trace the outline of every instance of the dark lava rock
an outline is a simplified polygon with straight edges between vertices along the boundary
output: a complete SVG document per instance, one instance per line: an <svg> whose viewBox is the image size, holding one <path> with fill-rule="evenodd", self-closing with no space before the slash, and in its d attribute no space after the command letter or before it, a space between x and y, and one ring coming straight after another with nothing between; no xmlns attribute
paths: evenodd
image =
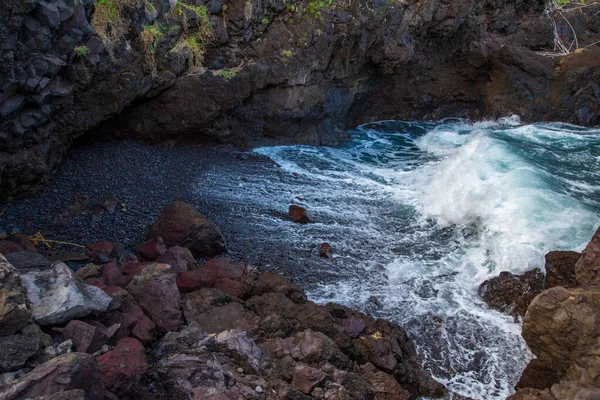
<svg viewBox="0 0 600 400"><path fill-rule="evenodd" d="M289 208L289 215L290 219L294 222L301 223L307 223L311 221L311 218L310 218L306 209L302 207L295 205L290 205Z"/></svg>
<svg viewBox="0 0 600 400"><path fill-rule="evenodd" d="M322 243L319 247L319 256L322 258L332 259L333 257L333 250L330 244L328 243Z"/></svg>
<svg viewBox="0 0 600 400"><path fill-rule="evenodd" d="M225 240L219 229L214 222L201 214L190 205L184 202L178 201L174 201L167 206L162 212L155 223L150 226L147 236L148 240L160 235L168 247L177 246L187 247L195 257L209 257L217 255L225 251Z"/></svg>
<svg viewBox="0 0 600 400"><path fill-rule="evenodd" d="M546 274L545 283L545 287L549 288L557 286L561 286L569 288L578 286L575 274L575 266L577 262L581 257L581 253L570 251L552 251L545 255L546 262L545 265Z"/></svg>
<svg viewBox="0 0 600 400"><path fill-rule="evenodd" d="M491 308L513 315L518 315L523 316L534 297L541 293L544 288L544 276L541 269L537 268L520 275L515 275L506 271L500 273L498 277L487 280L480 285L478 293L489 306Z"/></svg>
<svg viewBox="0 0 600 400"><path fill-rule="evenodd" d="M6 255L6 259L17 269L37 268L42 268L47 267L51 265L51 261L39 253L30 251L22 251L20 252L16 252L10 253Z"/></svg>

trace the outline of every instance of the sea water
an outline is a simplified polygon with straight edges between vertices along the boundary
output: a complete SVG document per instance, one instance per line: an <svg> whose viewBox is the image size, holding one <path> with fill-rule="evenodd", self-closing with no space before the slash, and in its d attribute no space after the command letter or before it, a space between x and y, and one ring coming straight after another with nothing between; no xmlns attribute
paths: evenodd
<svg viewBox="0 0 600 400"><path fill-rule="evenodd" d="M544 255L551 250L582 250L600 223L600 130L555 123L523 125L515 116L497 121L472 123L460 120L432 122L385 121L365 125L351 131L351 138L336 147L288 146L256 148L255 152L277 162L277 168L258 163L244 182L221 186L219 195L226 204L243 204L244 224L235 241L252 241L256 259L270 262L268 254L280 249L306 249L306 255L292 255L290 259L305 266L299 273L308 276L305 287L313 302L338 302L403 325L413 340L428 372L455 392L477 399L506 399L532 355L521 336L520 320L489 309L477 294L478 285L504 271L519 273L544 265ZM292 223L273 210L285 211L291 202L308 208L314 222L304 225ZM319 259L314 249L325 240L333 246L335 258L330 261Z"/></svg>

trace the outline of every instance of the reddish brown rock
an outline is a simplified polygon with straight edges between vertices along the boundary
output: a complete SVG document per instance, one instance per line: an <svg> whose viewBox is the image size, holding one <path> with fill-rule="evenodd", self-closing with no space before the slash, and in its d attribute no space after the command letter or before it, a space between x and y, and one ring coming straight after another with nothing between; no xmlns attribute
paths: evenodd
<svg viewBox="0 0 600 400"><path fill-rule="evenodd" d="M211 257L219 254L225 251L225 240L219 229L214 222L201 214L190 205L180 201L174 201L165 208L154 224L150 226L147 236L148 240L157 236L161 236L168 247L177 246L187 247L195 257Z"/></svg>
<svg viewBox="0 0 600 400"><path fill-rule="evenodd" d="M307 394L307 395L311 393L315 387L319 385L327 378L327 374L322 371L315 369L305 365L300 365L295 367L293 374L292 386L303 393Z"/></svg>
<svg viewBox="0 0 600 400"><path fill-rule="evenodd" d="M7 240L0 240L0 253L5 255L11 253L24 251L24 250L21 246L14 242Z"/></svg>
<svg viewBox="0 0 600 400"><path fill-rule="evenodd" d="M176 283L175 276L168 265L155 263L147 267L137 276L132 281L127 287L127 290L141 307L145 314L149 316L156 325L157 329L161 332L176 331L181 326L182 318L180 296Z"/></svg>
<svg viewBox="0 0 600 400"><path fill-rule="evenodd" d="M185 272L176 279L176 284L180 293L190 293L198 290L202 288L209 288L214 287L216 281L219 277L218 273L212 269L199 268L194 270Z"/></svg>
<svg viewBox="0 0 600 400"><path fill-rule="evenodd" d="M489 306L491 308L513 315L524 315L530 303L544 288L544 276L540 269L536 268L521 275L515 275L505 271L500 273L498 277L485 281L480 285L478 293Z"/></svg>
<svg viewBox="0 0 600 400"><path fill-rule="evenodd" d="M170 248L155 261L166 264L170 265L174 273L178 276L187 271L197 268L197 264L194 258L189 249L179 246L174 246Z"/></svg>
<svg viewBox="0 0 600 400"><path fill-rule="evenodd" d="M288 211L290 219L294 222L301 223L307 223L311 221L311 218L310 218L306 209L302 207L295 205L290 205L289 207L289 211Z"/></svg>
<svg viewBox="0 0 600 400"><path fill-rule="evenodd" d="M138 252L143 259L149 261L153 261L162 255L167 252L167 247L164 242L162 236L156 236L139 245L137 249Z"/></svg>
<svg viewBox="0 0 600 400"><path fill-rule="evenodd" d="M243 283L226 278L222 278L215 281L214 287L226 293L238 298L243 298L246 292L246 287Z"/></svg>
<svg viewBox="0 0 600 400"><path fill-rule="evenodd" d="M157 337L156 326L153 321L146 316L133 297L125 292L125 296L121 302L119 308L109 313L103 322L107 325L119 324L119 328L115 335L115 339L119 339L131 336L136 338L146 345L151 344Z"/></svg>
<svg viewBox="0 0 600 400"><path fill-rule="evenodd" d="M545 283L545 287L549 288L557 286L570 287L574 287L578 286L575 274L575 266L577 262L581 257L581 253L570 251L552 251L545 255L546 264L545 265L546 274Z"/></svg>
<svg viewBox="0 0 600 400"><path fill-rule="evenodd" d="M38 248L35 245L25 234L18 232L10 234L6 238L6 240L13 242L19 245L25 251L37 252Z"/></svg>
<svg viewBox="0 0 600 400"><path fill-rule="evenodd" d="M344 329L350 337L354 338L359 337L364 330L366 326L364 320L359 318L349 318L344 321Z"/></svg>
<svg viewBox="0 0 600 400"><path fill-rule="evenodd" d="M515 389L525 388L544 389L549 388L554 384L558 382L558 377L555 371L536 358L533 358L528 364L523 372L519 381L515 386Z"/></svg>
<svg viewBox="0 0 600 400"><path fill-rule="evenodd" d="M595 283L600 283L600 228L598 228L591 240L583 251L580 258L575 265L575 273L577 281L580 285L585 285Z"/></svg>
<svg viewBox="0 0 600 400"><path fill-rule="evenodd" d="M600 330L598 321L600 321L600 286L568 289L558 286L547 290L535 298L529 307L523 321L522 335L531 350L543 364L554 371L559 378L563 376L572 364L592 351L598 351L594 348L600 343Z"/></svg>
<svg viewBox="0 0 600 400"><path fill-rule="evenodd" d="M110 255L114 247L113 243L104 241L88 244L85 249L85 252L89 259L90 259L96 263L105 263L110 261Z"/></svg>
<svg viewBox="0 0 600 400"><path fill-rule="evenodd" d="M74 346L74 350L81 353L93 353L99 350L107 343L118 327L108 330L102 326L94 326L79 320L71 320L65 327L62 332L64 340L72 340Z"/></svg>
<svg viewBox="0 0 600 400"><path fill-rule="evenodd" d="M103 381L106 388L116 395L120 397L129 393L133 390L143 375L148 369L148 364L145 358L144 347L141 342L133 338L126 338L118 341L114 349L96 358L103 375Z"/></svg>
<svg viewBox="0 0 600 400"><path fill-rule="evenodd" d="M87 400L103 400L106 392L99 366L91 355L82 353L69 353L55 358L37 367L32 371L24 376L10 383L3 388L4 400L22 400L44 396L51 396L56 393L80 389L85 391Z"/></svg>
<svg viewBox="0 0 600 400"><path fill-rule="evenodd" d="M333 250L330 244L328 243L323 243L319 245L319 256L322 258L332 259L333 257Z"/></svg>
<svg viewBox="0 0 600 400"><path fill-rule="evenodd" d="M116 265L112 262L104 264L102 268L102 279L104 284L108 286L116 286L123 287L127 284L127 279L123 275Z"/></svg>
<svg viewBox="0 0 600 400"><path fill-rule="evenodd" d="M199 267L208 270L212 270L216 273L219 278L225 278L234 279L242 277L247 270L247 266L245 263L233 261L230 257L218 257L220 258L215 258L208 261Z"/></svg>
<svg viewBox="0 0 600 400"><path fill-rule="evenodd" d="M146 267L153 264L152 262L134 262L124 265L121 272L124 277L125 281L124 286L126 286L132 281L134 277L139 275Z"/></svg>

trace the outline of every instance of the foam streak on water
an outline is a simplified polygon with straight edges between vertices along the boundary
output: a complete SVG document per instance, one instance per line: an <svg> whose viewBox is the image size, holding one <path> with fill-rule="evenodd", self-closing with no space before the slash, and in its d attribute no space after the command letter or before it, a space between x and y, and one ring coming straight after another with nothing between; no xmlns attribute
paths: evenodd
<svg viewBox="0 0 600 400"><path fill-rule="evenodd" d="M545 252L557 249L581 250L597 226L600 205L600 131L559 124L522 125L514 118L494 122L468 123L460 121L433 123L414 123L390 121L366 125L355 130L352 139L337 148L298 146L261 148L256 150L279 164L293 179L258 174L236 195L255 207L256 221L248 225L248 236L309 248L322 241L330 241L339 257L328 263L315 257L304 260L318 278L308 287L309 297L318 302L334 301L355 307L402 324L412 337L430 372L454 391L478 399L506 398L530 357L529 350L520 336L520 324L511 317L489 310L477 295L479 283L505 270L517 273L542 265ZM301 226L269 215L268 208L285 209L290 201L304 205L312 212L316 223ZM378 310L369 299L375 295L384 306Z"/></svg>

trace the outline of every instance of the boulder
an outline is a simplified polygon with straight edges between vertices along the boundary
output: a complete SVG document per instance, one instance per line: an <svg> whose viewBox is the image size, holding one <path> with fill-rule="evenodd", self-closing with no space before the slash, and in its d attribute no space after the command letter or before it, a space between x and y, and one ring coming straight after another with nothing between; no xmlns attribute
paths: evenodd
<svg viewBox="0 0 600 400"><path fill-rule="evenodd" d="M127 286L127 290L141 307L145 314L149 316L156 325L156 328L161 332L174 331L178 330L182 322L182 317L180 295L176 283L175 276L168 265L156 263L148 266Z"/></svg>
<svg viewBox="0 0 600 400"><path fill-rule="evenodd" d="M600 287L574 288L568 289L558 286L545 291L533 300L524 318L522 334L531 350L543 364L555 372L559 378L565 375L570 366L578 360L593 351L600 341L600 331L599 327L600 315Z"/></svg>
<svg viewBox="0 0 600 400"><path fill-rule="evenodd" d="M581 257L581 253L570 251L552 251L545 255L545 267L546 273L545 284L545 288L549 288L557 286L562 286L568 288L578 286L575 274L575 266L577 262Z"/></svg>
<svg viewBox="0 0 600 400"><path fill-rule="evenodd" d="M319 251L319 256L322 258L332 259L333 257L333 250L330 244L328 243L323 243L319 245L318 253Z"/></svg>
<svg viewBox="0 0 600 400"><path fill-rule="evenodd" d="M25 327L30 319L31 315L27 294L17 270L0 254L0 336L11 335Z"/></svg>
<svg viewBox="0 0 600 400"><path fill-rule="evenodd" d="M53 264L51 268L30 270L22 274L21 278L31 304L32 315L35 322L41 325L58 325L76 318L84 317L92 313L97 314L106 311L112 299L107 294L97 287L85 284L79 281L72 271L62 262Z"/></svg>
<svg viewBox="0 0 600 400"><path fill-rule="evenodd" d="M15 243L19 245L25 251L37 252L38 250L34 243L28 238L28 236L20 232L16 232L9 235L4 239Z"/></svg>
<svg viewBox="0 0 600 400"><path fill-rule="evenodd" d="M293 222L300 223L307 223L311 221L311 219L308 214L307 210L303 207L295 205L290 205L289 208L288 213L290 218Z"/></svg>
<svg viewBox="0 0 600 400"><path fill-rule="evenodd" d="M86 246L85 251L86 254L90 260L97 264L102 264L106 263L110 261L110 257L114 247L113 243L105 241L102 241L89 244Z"/></svg>
<svg viewBox="0 0 600 400"><path fill-rule="evenodd" d="M243 331L239 329L232 329L234 330L223 331L216 335L214 339L218 344L223 345L229 350L236 352L238 356L243 358L248 365L252 367L257 372L260 368L262 353L260 349L250 337Z"/></svg>
<svg viewBox="0 0 600 400"><path fill-rule="evenodd" d="M14 252L6 255L6 259L17 269L40 268L44 268L50 266L52 262L39 253L31 251L22 251L20 252Z"/></svg>
<svg viewBox="0 0 600 400"><path fill-rule="evenodd" d="M600 283L600 228L597 229L591 240L583 251L575 266L575 275L579 285L583 285L595 283Z"/></svg>
<svg viewBox="0 0 600 400"><path fill-rule="evenodd" d="M484 281L480 286L478 292L489 307L512 315L524 315L530 303L544 288L544 276L540 269L536 268L521 275L515 275L506 271L500 273L498 277Z"/></svg>
<svg viewBox="0 0 600 400"><path fill-rule="evenodd" d="M119 329L114 336L115 340L131 336L140 340L143 344L148 345L152 343L156 338L156 327L155 323L147 317L132 296L123 291L125 295L117 309L110 312L104 320L105 325L109 326L114 325L119 325Z"/></svg>
<svg viewBox="0 0 600 400"><path fill-rule="evenodd" d="M0 240L0 253L5 255L11 253L24 251L24 250L21 246L16 243L12 241L6 240Z"/></svg>
<svg viewBox="0 0 600 400"><path fill-rule="evenodd" d="M246 292L246 286L241 282L225 278L215 280L214 287L220 290L225 293L229 294L240 299L243 298Z"/></svg>
<svg viewBox="0 0 600 400"><path fill-rule="evenodd" d="M214 287L215 282L218 278L216 272L200 268L195 270L189 271L184 273L177 278L176 282L178 289L181 293L190 293L198 290L204 288L209 288Z"/></svg>
<svg viewBox="0 0 600 400"><path fill-rule="evenodd" d="M91 263L85 265L76 271L75 274L81 281L84 281L91 278L97 278L100 276L102 267L96 264Z"/></svg>
<svg viewBox="0 0 600 400"><path fill-rule="evenodd" d="M301 392L308 395L312 392L315 387L319 385L327 378L327 374L319 370L310 367L306 365L300 365L295 367L292 382L292 386Z"/></svg>
<svg viewBox="0 0 600 400"><path fill-rule="evenodd" d="M173 272L178 276L187 271L197 268L197 263L193 256L188 248L183 247L179 246L174 246L170 248L155 261L166 264L170 265Z"/></svg>
<svg viewBox="0 0 600 400"><path fill-rule="evenodd" d="M242 262L237 262L230 258L232 257L218 257L210 260L200 266L202 268L205 270L211 270L216 273L218 278L224 278L233 279L240 278L247 272L248 268L246 264Z"/></svg>
<svg viewBox="0 0 600 400"><path fill-rule="evenodd" d="M137 246L137 250L143 260L153 261L162 255L167 252L167 247L164 242L162 236L156 236Z"/></svg>
<svg viewBox="0 0 600 400"><path fill-rule="evenodd" d="M143 344L139 341L133 338L125 338L118 341L114 349L101 355L96 358L102 372L105 387L120 398L125 395L129 394L135 387L141 378L148 370L149 366L145 358L145 352Z"/></svg>
<svg viewBox="0 0 600 400"><path fill-rule="evenodd" d="M515 389L526 388L544 389L549 388L558 381L558 377L555 371L536 358L533 358L528 364L522 374L518 382L515 386Z"/></svg>
<svg viewBox="0 0 600 400"><path fill-rule="evenodd" d="M124 287L127 283L127 279L121 272L115 264L111 262L103 265L102 268L102 280L105 285L110 286L115 286Z"/></svg>
<svg viewBox="0 0 600 400"><path fill-rule="evenodd" d="M201 214L190 205L184 202L178 201L174 201L167 206L162 212L155 223L150 226L147 236L148 240L160 235L168 247L177 246L187 247L195 257L211 257L219 254L225 251L225 240L219 229L214 222Z"/></svg>
<svg viewBox="0 0 600 400"><path fill-rule="evenodd" d="M42 349L52 344L51 338L42 332L38 326L34 324L30 324L25 327L19 332L9 336L1 336L0 339L0 366L0 372L16 370L24 368L28 360L35 358Z"/></svg>
<svg viewBox="0 0 600 400"><path fill-rule="evenodd" d="M80 353L68 353L55 358L37 367L31 372L16 380L11 382L3 388L3 400L22 400L44 396L52 396L57 393L71 391L79 389L85 391L87 400L103 400L106 392L99 366L91 355Z"/></svg>
<svg viewBox="0 0 600 400"><path fill-rule="evenodd" d="M120 326L118 324L111 326L111 329L108 329L98 322L96 327L80 320L71 320L65 327L62 332L64 340L72 340L75 351L82 353L93 353L101 349L103 345L107 344L110 339L115 333Z"/></svg>
<svg viewBox="0 0 600 400"><path fill-rule="evenodd" d="M403 389L396 379L392 376L381 371L374 367L374 365L370 363L360 366L361 376L369 383L371 391L375 396L375 398L383 400L408 400L412 398L411 394L407 390Z"/></svg>

